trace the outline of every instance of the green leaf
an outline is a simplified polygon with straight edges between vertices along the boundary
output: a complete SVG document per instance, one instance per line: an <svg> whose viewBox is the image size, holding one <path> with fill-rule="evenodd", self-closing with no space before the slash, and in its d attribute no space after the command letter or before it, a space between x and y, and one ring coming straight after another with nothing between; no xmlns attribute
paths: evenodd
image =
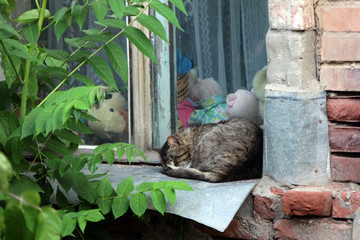
<svg viewBox="0 0 360 240"><path fill-rule="evenodd" d="M187 16L187 13L182 0L170 0L171 4L172 3L181 11Z"/></svg>
<svg viewBox="0 0 360 240"><path fill-rule="evenodd" d="M115 192L108 178L108 176L105 176L100 182L98 188L98 195L102 198L106 198L114 195L115 193Z"/></svg>
<svg viewBox="0 0 360 240"><path fill-rule="evenodd" d="M78 219L78 221L79 227L82 232L83 233L84 233L87 221L86 220L84 216L80 216Z"/></svg>
<svg viewBox="0 0 360 240"><path fill-rule="evenodd" d="M88 221L94 222L98 222L105 219L103 215L101 214L100 209L93 209L91 210L87 210L85 215L85 219Z"/></svg>
<svg viewBox="0 0 360 240"><path fill-rule="evenodd" d="M11 164L3 153L0 150L0 189L2 193L6 196L8 191L9 183L9 181L14 173L12 168Z"/></svg>
<svg viewBox="0 0 360 240"><path fill-rule="evenodd" d="M66 197L65 196L62 192L61 190L60 192L60 188L57 188L56 195L56 202L60 207L65 208L69 206L69 204Z"/></svg>
<svg viewBox="0 0 360 240"><path fill-rule="evenodd" d="M61 21L56 22L54 26L54 30L57 41L58 43L60 39L63 34L68 27L68 25L66 21L65 20L61 20Z"/></svg>
<svg viewBox="0 0 360 240"><path fill-rule="evenodd" d="M32 9L27 11L22 14L16 19L14 21L25 24L27 24L35 21L38 20L39 16L39 10L37 9ZM50 11L47 9L45 9L44 16L44 18L49 18L50 16Z"/></svg>
<svg viewBox="0 0 360 240"><path fill-rule="evenodd" d="M98 165L102 163L102 156L100 155L96 155L94 156L90 156L87 161L87 165L91 173L94 174L98 168Z"/></svg>
<svg viewBox="0 0 360 240"><path fill-rule="evenodd" d="M32 100L33 100L37 97L38 89L38 81L35 75L34 74L30 74L29 78L28 91L28 97Z"/></svg>
<svg viewBox="0 0 360 240"><path fill-rule="evenodd" d="M134 193L136 194L132 194L130 200L130 207L134 214L138 216L138 217L142 216L145 212L147 208L148 202L146 195L143 193Z"/></svg>
<svg viewBox="0 0 360 240"><path fill-rule="evenodd" d="M82 6L80 5L76 5L73 9L73 14L75 21L78 25L80 29L81 30L83 26L84 22L85 21L88 10L88 5L86 4Z"/></svg>
<svg viewBox="0 0 360 240"><path fill-rule="evenodd" d="M28 50L26 46L19 41L14 39L8 38L1 40L6 44L4 45L9 45L27 54L28 52Z"/></svg>
<svg viewBox="0 0 360 240"><path fill-rule="evenodd" d="M110 212L111 210L111 205L112 207L113 200L111 199L98 198L96 202L97 202L97 204L101 211L104 215Z"/></svg>
<svg viewBox="0 0 360 240"><path fill-rule="evenodd" d="M137 192L138 191L139 192L143 192L152 190L154 185L154 182L144 182L140 184L136 187Z"/></svg>
<svg viewBox="0 0 360 240"><path fill-rule="evenodd" d="M126 27L124 33L122 34L127 37L129 41L135 45L143 54L149 58L155 63L157 63L154 50L151 41L147 38L143 32L136 28L132 27Z"/></svg>
<svg viewBox="0 0 360 240"><path fill-rule="evenodd" d="M119 217L120 217L125 214L129 206L129 201L127 196L118 196L114 198L112 205L112 212L114 216L115 219Z"/></svg>
<svg viewBox="0 0 360 240"><path fill-rule="evenodd" d="M68 236L72 236L74 231L76 227L76 219L75 219L68 217L67 218L66 214L62 221L62 228L61 233L62 237Z"/></svg>
<svg viewBox="0 0 360 240"><path fill-rule="evenodd" d="M96 74L109 86L114 89L118 90L115 80L110 67L104 58L96 56L91 57L93 58L88 59L88 62L93 69Z"/></svg>
<svg viewBox="0 0 360 240"><path fill-rule="evenodd" d="M99 20L97 21L101 22L103 20L107 13L108 7L107 1L105 0L94 0L92 2L92 6L95 17Z"/></svg>
<svg viewBox="0 0 360 240"><path fill-rule="evenodd" d="M108 0L111 10L113 11L117 18L122 19L123 15L124 7L124 3L123 1L113 0Z"/></svg>
<svg viewBox="0 0 360 240"><path fill-rule="evenodd" d="M39 213L39 212L40 211L33 206L28 204L32 204L36 206L39 206L40 202L40 196L37 192L29 191L25 191L20 197L24 200L20 202L20 208L22 213L24 217L25 223L29 231L34 232L36 226Z"/></svg>
<svg viewBox="0 0 360 240"><path fill-rule="evenodd" d="M121 181L118 185L116 189L116 193L120 195L129 195L134 189L134 185L133 181L132 176L129 177Z"/></svg>
<svg viewBox="0 0 360 240"><path fill-rule="evenodd" d="M61 139L67 140L67 141L79 144L83 144L83 143L80 137L71 131L66 129L61 129L63 130L56 130L54 133L54 135Z"/></svg>
<svg viewBox="0 0 360 240"><path fill-rule="evenodd" d="M70 9L66 7L62 7L61 9L57 10L54 16L54 19L57 23L58 22L64 19L66 14Z"/></svg>
<svg viewBox="0 0 360 240"><path fill-rule="evenodd" d="M175 203L176 197L175 190L171 187L167 187L165 188L164 189L165 195L166 197L172 205Z"/></svg>
<svg viewBox="0 0 360 240"><path fill-rule="evenodd" d="M15 67L15 71L13 67L14 66L10 63L9 56L4 55L2 58L2 62L1 66L4 72L4 73L8 87L10 88L13 84L17 78L17 76L16 72L20 73L19 72L21 64L21 60L20 57L16 56L11 56L11 59Z"/></svg>
<svg viewBox="0 0 360 240"><path fill-rule="evenodd" d="M78 81L83 83L87 86L95 86L95 85L89 78L84 75L77 73L75 73L71 76L73 77Z"/></svg>
<svg viewBox="0 0 360 240"><path fill-rule="evenodd" d="M152 32L158 36L166 42L169 43L166 34L166 32L163 26L160 21L156 18L150 15L140 15L137 19L138 22Z"/></svg>
<svg viewBox="0 0 360 240"><path fill-rule="evenodd" d="M42 208L38 217L38 221L36 229L36 235L35 240L56 240L60 239L61 230L61 226L62 224L60 219L57 213L54 209L49 206L46 206Z"/></svg>
<svg viewBox="0 0 360 240"><path fill-rule="evenodd" d="M128 77L128 65L126 56L121 46L114 42L112 42L107 45L104 48L111 62L114 69L124 82L124 83L127 87Z"/></svg>
<svg viewBox="0 0 360 240"><path fill-rule="evenodd" d="M33 46L37 46L37 44L40 34L37 22L32 24L28 24L24 26L23 27L23 33L27 41L30 42Z"/></svg>
<svg viewBox="0 0 360 240"><path fill-rule="evenodd" d="M168 20L171 23L181 30L183 31L183 30L180 26L175 14L174 13L171 8L170 8L166 5L162 3L158 0L154 0L150 3L150 7L153 9Z"/></svg>
<svg viewBox="0 0 360 240"><path fill-rule="evenodd" d="M26 191L32 191L41 192L43 193L44 191L40 188L38 184L37 184L27 176L22 175L18 178L20 179L14 179L10 182L9 191L19 196Z"/></svg>
<svg viewBox="0 0 360 240"><path fill-rule="evenodd" d="M97 198L97 192L95 187L89 183L87 179L84 174L80 173L76 173L74 177L73 175L73 188L74 190L78 195L86 200L91 203L94 203Z"/></svg>
<svg viewBox="0 0 360 240"><path fill-rule="evenodd" d="M22 38L17 32L10 24L6 24L5 22L1 23L0 24L0 30L2 30L16 36L17 38L22 39Z"/></svg>
<svg viewBox="0 0 360 240"><path fill-rule="evenodd" d="M185 182L188 180L183 180L185 181L178 181L174 183L173 188L176 190L191 191L195 191L191 188L192 187Z"/></svg>
<svg viewBox="0 0 360 240"><path fill-rule="evenodd" d="M118 147L116 150L116 155L118 156L119 160L123 157L125 152L125 148L123 147Z"/></svg>
<svg viewBox="0 0 360 240"><path fill-rule="evenodd" d="M53 50L45 49L46 53L50 56L56 59L62 60L66 59L69 55L70 54L66 51L58 49Z"/></svg>
<svg viewBox="0 0 360 240"><path fill-rule="evenodd" d="M53 112L53 115L51 120L52 122L52 129L55 130L61 127L62 125L62 114L64 109L66 105L65 103L60 103L55 109Z"/></svg>
<svg viewBox="0 0 360 240"><path fill-rule="evenodd" d="M152 202L156 210L160 212L160 213L164 215L164 212L166 207L166 203L165 199L164 194L161 190L156 189L152 191L151 190L150 196L152 200Z"/></svg>
<svg viewBox="0 0 360 240"><path fill-rule="evenodd" d="M51 112L49 108L43 108L42 111L40 111L36 119L35 126L35 136L36 136L45 131L46 129L47 122L50 120L51 122L51 118L48 117L51 116Z"/></svg>
<svg viewBox="0 0 360 240"><path fill-rule="evenodd" d="M110 150L105 152L104 155L106 160L109 165L110 163L110 166L113 164L115 159L114 154L114 150L110 149Z"/></svg>
<svg viewBox="0 0 360 240"><path fill-rule="evenodd" d="M21 161L23 158L22 152L23 148L23 143L24 142L20 141L19 137L16 137L11 139L11 159L14 164L19 165Z"/></svg>
<svg viewBox="0 0 360 240"><path fill-rule="evenodd" d="M35 132L35 128L36 120L39 114L43 109L44 108L34 108L25 118L22 127L22 134L21 139L34 134Z"/></svg>

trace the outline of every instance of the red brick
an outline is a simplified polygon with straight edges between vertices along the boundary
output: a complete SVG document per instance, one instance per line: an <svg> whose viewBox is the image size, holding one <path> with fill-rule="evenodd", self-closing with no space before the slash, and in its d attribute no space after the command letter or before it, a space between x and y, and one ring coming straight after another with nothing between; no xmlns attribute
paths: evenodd
<svg viewBox="0 0 360 240"><path fill-rule="evenodd" d="M360 33L333 33L325 32L321 38L321 61L360 61Z"/></svg>
<svg viewBox="0 0 360 240"><path fill-rule="evenodd" d="M273 219L275 218L275 214L271 208L272 204L273 204L273 200L269 198L265 197L255 196L254 199L254 210L258 213L261 218L266 219Z"/></svg>
<svg viewBox="0 0 360 240"><path fill-rule="evenodd" d="M314 27L313 0L298 1L278 0L269 0L268 8L269 10L269 18L270 28L274 29L297 30L305 30Z"/></svg>
<svg viewBox="0 0 360 240"><path fill-rule="evenodd" d="M330 148L331 152L350 152L355 153L360 152L360 128L358 127L352 127L337 125L330 125L329 128L329 136Z"/></svg>
<svg viewBox="0 0 360 240"><path fill-rule="evenodd" d="M316 218L312 219L304 218L296 218L294 219L279 219L275 221L274 228L275 234L274 239L283 240L314 240L312 239L321 240L352 240L352 224L347 221L341 221L325 218Z"/></svg>
<svg viewBox="0 0 360 240"><path fill-rule="evenodd" d="M331 169L332 179L335 181L347 181L351 182L360 183L360 158L347 157L343 157L331 155Z"/></svg>
<svg viewBox="0 0 360 240"><path fill-rule="evenodd" d="M360 192L349 192L341 191L335 199L334 202L333 207L333 211L332 216L335 218L343 218L350 219L354 218L354 214L357 209L359 208L360 204Z"/></svg>
<svg viewBox="0 0 360 240"><path fill-rule="evenodd" d="M273 239L273 225L271 221L267 220L260 220L258 221L254 219L250 219L234 218L228 227L224 232L220 232L216 230L206 226L196 223L195 224L195 228L208 235L216 237L222 237L240 239L249 239L266 240Z"/></svg>
<svg viewBox="0 0 360 240"><path fill-rule="evenodd" d="M327 6L321 7L320 12L320 28L326 31L344 32L349 31L353 32L360 31L360 6L343 6Z"/></svg>
<svg viewBox="0 0 360 240"><path fill-rule="evenodd" d="M327 101L327 115L329 120L332 121L341 121L352 122L356 122L360 121L360 99L358 98L328 98Z"/></svg>
<svg viewBox="0 0 360 240"><path fill-rule="evenodd" d="M271 188L270 186L270 192L278 196L283 196L284 195L284 191L283 190L272 186Z"/></svg>
<svg viewBox="0 0 360 240"><path fill-rule="evenodd" d="M324 86L326 90L338 91L360 91L360 68L353 68L349 66L322 66L320 72L320 83Z"/></svg>
<svg viewBox="0 0 360 240"><path fill-rule="evenodd" d="M288 190L284 195L282 201L282 207L283 211L286 215L309 216L331 216L332 200L332 196L330 191L310 191Z"/></svg>

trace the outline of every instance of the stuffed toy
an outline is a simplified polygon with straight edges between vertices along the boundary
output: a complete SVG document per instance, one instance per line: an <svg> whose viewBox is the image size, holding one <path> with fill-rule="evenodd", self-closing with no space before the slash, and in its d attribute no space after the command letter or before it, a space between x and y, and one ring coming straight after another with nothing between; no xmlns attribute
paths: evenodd
<svg viewBox="0 0 360 240"><path fill-rule="evenodd" d="M258 119L258 100L254 92L246 91L248 90L239 89L234 93L228 94L226 98L226 111L229 115L230 118L241 118L246 119L257 124L259 124Z"/></svg>
<svg viewBox="0 0 360 240"><path fill-rule="evenodd" d="M217 81L212 78L207 78L205 79L198 79L196 84L190 88L189 93L189 98L193 101L195 105L195 109L192 113L189 120L189 125L192 126L202 124L212 123L216 123L221 121L228 120L229 116L226 111L226 96L223 91L220 85Z"/></svg>
<svg viewBox="0 0 360 240"><path fill-rule="evenodd" d="M107 92L105 98L99 103L94 106L89 112L89 114L96 118L100 120L100 122L96 121L88 121L87 123L89 127L94 133L98 137L104 139L110 140L112 142L128 142L128 118L127 105L126 101L124 97L121 93L117 92Z"/></svg>
<svg viewBox="0 0 360 240"><path fill-rule="evenodd" d="M193 105L186 99L188 97L189 89L194 83L197 77L197 73L193 66L193 65L190 59L186 57L181 55L179 50L177 50L177 101L178 123L178 131L181 132L185 128L189 127L188 121L191 113L194 109Z"/></svg>
<svg viewBox="0 0 360 240"><path fill-rule="evenodd" d="M262 119L264 120L264 115L265 95L265 86L267 82L267 66L265 66L259 71L254 76L252 84L253 84L253 91L258 99L259 111Z"/></svg>

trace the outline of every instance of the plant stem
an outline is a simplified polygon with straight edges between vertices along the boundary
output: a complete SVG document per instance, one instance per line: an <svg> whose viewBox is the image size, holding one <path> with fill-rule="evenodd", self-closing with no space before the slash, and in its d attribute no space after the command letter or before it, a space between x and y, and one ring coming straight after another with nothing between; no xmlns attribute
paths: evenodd
<svg viewBox="0 0 360 240"><path fill-rule="evenodd" d="M50 96L59 88L65 83L67 79L73 75L80 67L86 63L88 59L89 59L95 55L107 45L119 36L125 31L125 28L118 33L109 40L103 45L95 51L86 59L82 62L69 74L61 81L59 85L55 87L55 89L51 91L45 99L40 102L37 106L37 108L41 106L48 98ZM148 4L138 13L129 24L127 27L131 26L141 14L143 14L153 0L150 0Z"/></svg>
<svg viewBox="0 0 360 240"><path fill-rule="evenodd" d="M47 0L43 0L42 5L42 7L40 13L38 24L39 34L41 31L42 25L43 23L45 10L46 8Z"/></svg>
<svg viewBox="0 0 360 240"><path fill-rule="evenodd" d="M40 211L42 211L41 207L35 205L27 201L19 196L9 192L8 194L9 196L14 198L20 201L21 202L26 203L26 204L31 206Z"/></svg>
<svg viewBox="0 0 360 240"><path fill-rule="evenodd" d="M20 121L22 124L24 120L26 115L27 99L29 83L30 67L31 62L27 58L25 65L25 73L23 83L21 99L21 106L20 117ZM35 46L31 45L29 50L29 54L32 55L34 51L34 47Z"/></svg>
<svg viewBox="0 0 360 240"><path fill-rule="evenodd" d="M31 63L29 59L27 59L25 65L25 70L23 83L21 101L20 121L22 123L23 123L26 116L27 100L29 83L30 71ZM46 7L47 0L43 0L38 22L39 28L39 34L41 31L41 27L43 22L45 9ZM32 55L35 49L35 46L31 45L29 50L29 54ZM36 2L38 6L38 2L36 0Z"/></svg>

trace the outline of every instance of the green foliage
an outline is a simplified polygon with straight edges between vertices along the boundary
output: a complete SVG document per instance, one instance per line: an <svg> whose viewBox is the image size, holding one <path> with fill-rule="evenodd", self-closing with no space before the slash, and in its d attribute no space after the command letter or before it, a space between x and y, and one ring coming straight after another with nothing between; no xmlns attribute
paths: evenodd
<svg viewBox="0 0 360 240"><path fill-rule="evenodd" d="M0 55L6 81L0 81L0 239L59 239L66 236L85 238L88 225L104 220L106 214L113 214L114 218L120 217L130 209L135 215L140 216L146 211L149 197L159 213L164 214L167 200L173 205L176 199L175 190L192 191L191 187L184 182L145 182L135 187L131 176L125 179L113 188L106 173L97 173L99 164L105 161L110 165L114 163L116 154L120 159L125 155L129 163L138 155L145 159L143 152L134 145L127 143L115 143L99 145L92 153L74 154L82 142L77 133L92 133L82 120L97 120L86 112L94 106L95 102L103 99L107 88L118 91L112 68L127 85L128 69L126 56L121 46L113 41L121 35L127 38L146 56L156 63L154 51L151 41L138 29L131 25L136 21L168 43L164 28L157 18L143 14L147 8L151 8L177 27L181 29L175 15L170 8L158 0L136 1L128 1L127 5L115 0L71 1L68 7L64 7L53 13L46 9L47 1L35 1L36 8L24 12L17 19L11 20L10 17L15 7L15 0L0 0ZM38 41L48 28L53 28L57 41L62 41L76 48L73 53L58 49L49 49ZM95 86L90 79L78 72L79 68L84 65L90 66L107 87ZM99 28L83 29L85 19L90 10L95 15ZM77 38L62 38L64 32L76 24L83 34ZM63 84L67 84L70 76L84 85L64 91L57 91ZM170 0L174 5L186 14L181 0ZM79 200L76 204L69 202L69 193L71 189ZM103 51L110 59L110 64L97 54ZM134 16L128 25L123 17ZM31 161L25 158L25 153L32 155ZM19 26L20 30L13 29L14 22ZM111 33L112 28L119 32L115 34ZM55 195L55 200L50 201L51 195ZM38 98L45 95L45 99Z"/></svg>

